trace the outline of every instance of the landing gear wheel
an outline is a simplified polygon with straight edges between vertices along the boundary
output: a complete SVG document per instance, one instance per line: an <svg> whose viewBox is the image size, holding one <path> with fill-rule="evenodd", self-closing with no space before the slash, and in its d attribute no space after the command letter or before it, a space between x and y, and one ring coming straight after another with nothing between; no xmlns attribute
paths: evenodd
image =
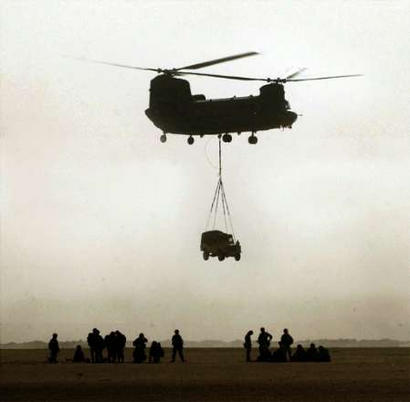
<svg viewBox="0 0 410 402"><path fill-rule="evenodd" d="M227 133L222 136L222 140L227 143L230 143L232 140L232 136L229 134Z"/></svg>
<svg viewBox="0 0 410 402"><path fill-rule="evenodd" d="M249 144L256 144L258 141L258 139L253 133L248 139Z"/></svg>
<svg viewBox="0 0 410 402"><path fill-rule="evenodd" d="M218 255L218 259L219 261L223 261L225 258L225 256L223 255Z"/></svg>
<svg viewBox="0 0 410 402"><path fill-rule="evenodd" d="M241 259L241 255L240 254L236 254L235 256L235 260L238 261Z"/></svg>
<svg viewBox="0 0 410 402"><path fill-rule="evenodd" d="M204 260L208 260L209 258L209 253L205 251L203 253L203 258Z"/></svg>
<svg viewBox="0 0 410 402"><path fill-rule="evenodd" d="M192 145L194 142L194 138L191 136L190 136L187 141L189 145Z"/></svg>
<svg viewBox="0 0 410 402"><path fill-rule="evenodd" d="M161 143L165 143L167 141L167 137L165 133L161 135L160 138Z"/></svg>

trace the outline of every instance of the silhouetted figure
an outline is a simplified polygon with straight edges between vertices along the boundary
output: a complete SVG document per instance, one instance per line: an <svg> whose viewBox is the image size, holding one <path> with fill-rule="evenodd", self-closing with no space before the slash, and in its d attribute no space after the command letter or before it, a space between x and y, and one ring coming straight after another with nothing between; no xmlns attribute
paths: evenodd
<svg viewBox="0 0 410 402"><path fill-rule="evenodd" d="M114 346L115 354L114 361L116 356L118 362L123 363L124 361L124 351L126 344L126 338L124 334L122 334L119 330L115 330L115 337Z"/></svg>
<svg viewBox="0 0 410 402"><path fill-rule="evenodd" d="M160 362L160 358L164 356L164 351L159 342L153 341L150 348L149 353L149 363L153 362L154 363L158 363Z"/></svg>
<svg viewBox="0 0 410 402"><path fill-rule="evenodd" d="M292 356L291 360L297 362L303 362L307 360L307 357L306 352L303 347L303 346L299 344L296 349L296 350Z"/></svg>
<svg viewBox="0 0 410 402"><path fill-rule="evenodd" d="M178 329L176 329L172 338L172 343L173 349L172 354L172 358L171 362L175 362L175 358L177 353L178 353L182 362L184 362L183 347L183 340L180 334Z"/></svg>
<svg viewBox="0 0 410 402"><path fill-rule="evenodd" d="M306 354L306 360L309 361L317 361L318 359L318 352L316 347L314 343L311 343L309 348L307 349Z"/></svg>
<svg viewBox="0 0 410 402"><path fill-rule="evenodd" d="M245 336L243 345L246 351L246 362L250 362L251 360L251 355L252 345L251 336L253 335L253 331L251 330L249 330Z"/></svg>
<svg viewBox="0 0 410 402"><path fill-rule="evenodd" d="M58 335L57 333L53 333L52 336L51 340L50 340L48 345L49 353L49 363L57 363L57 356L60 350L59 345L57 339Z"/></svg>
<svg viewBox="0 0 410 402"><path fill-rule="evenodd" d="M274 362L286 362L287 360L286 350L282 343L283 342L278 342L279 348L275 351L272 354L271 361Z"/></svg>
<svg viewBox="0 0 410 402"><path fill-rule="evenodd" d="M268 362L272 361L272 355L269 349L270 348L263 347L265 348L259 348L259 354L257 358L257 361L260 362Z"/></svg>
<svg viewBox="0 0 410 402"><path fill-rule="evenodd" d="M141 363L145 361L146 359L145 349L146 345L145 345L148 341L145 337L143 333L140 333L138 337L133 341L133 345L135 348L133 353L134 363Z"/></svg>
<svg viewBox="0 0 410 402"><path fill-rule="evenodd" d="M75 350L73 358L73 362L77 363L81 363L86 362L85 356L81 346L79 345L77 345Z"/></svg>
<svg viewBox="0 0 410 402"><path fill-rule="evenodd" d="M105 345L103 337L101 336L99 331L97 329L97 334L95 338L96 344L96 350L95 348L96 354L96 363L103 363L104 361L103 355L103 351L105 347Z"/></svg>
<svg viewBox="0 0 410 402"><path fill-rule="evenodd" d="M266 332L264 327L263 327L259 330L261 331L258 337L257 341L259 345L259 354L258 361L266 361L270 360L271 355L270 354L269 348L271 339L272 339L272 335L270 333Z"/></svg>
<svg viewBox="0 0 410 402"><path fill-rule="evenodd" d="M91 333L88 334L87 338L87 342L90 348L91 360L92 363L99 363L103 362L103 359L102 352L104 348L104 341L100 334L100 331L96 328L94 328Z"/></svg>
<svg viewBox="0 0 410 402"><path fill-rule="evenodd" d="M281 337L281 342L280 340L281 346L282 347L285 353L286 359L289 359L290 362L291 358L291 348L290 348L293 343L293 339L291 335L288 333L288 329L285 328L283 331L283 335Z"/></svg>
<svg viewBox="0 0 410 402"><path fill-rule="evenodd" d="M106 335L104 339L105 346L107 349L107 359L109 363L114 363L116 358L116 352L115 347L116 339L116 334L112 331L111 330L110 334Z"/></svg>
<svg viewBox="0 0 410 402"><path fill-rule="evenodd" d="M87 336L87 343L89 347L91 359L92 364L93 363L95 363L95 357L94 338L94 332L96 329L95 327Z"/></svg>
<svg viewBox="0 0 410 402"><path fill-rule="evenodd" d="M329 362L331 361L330 354L328 350L322 346L319 346L318 349L317 361L322 362Z"/></svg>

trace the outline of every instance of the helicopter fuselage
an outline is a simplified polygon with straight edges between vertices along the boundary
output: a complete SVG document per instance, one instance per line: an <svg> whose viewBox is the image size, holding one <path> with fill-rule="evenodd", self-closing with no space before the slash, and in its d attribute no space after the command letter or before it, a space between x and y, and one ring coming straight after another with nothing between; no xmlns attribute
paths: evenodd
<svg viewBox="0 0 410 402"><path fill-rule="evenodd" d="M156 76L151 82L150 93L150 106L145 112L154 125L166 133L189 135L214 135L235 132L253 132L278 128L291 127L297 118L297 114L289 110L289 105L285 98L283 85L276 83L270 83L260 88L260 94L256 96L238 97L219 99L206 99L204 95L192 95L188 81L164 75Z"/></svg>
<svg viewBox="0 0 410 402"><path fill-rule="evenodd" d="M354 74L301 78L297 76L306 69L300 69L284 77L273 79L209 73L203 73L192 71L218 64L228 62L246 57L257 55L256 51L247 52L170 69L148 67L144 67L93 60L87 61L123 68L155 72L160 74L151 80L149 108L145 112L149 119L163 132L160 138L161 143L167 141L167 133L188 135L188 144L193 145L195 135L217 135L225 142L232 142L232 133L251 132L248 142L255 145L259 139L254 135L258 131L279 128L291 127L297 118L297 114L291 111L289 104L285 98L284 83L291 82L313 81L360 76L362 74ZM259 95L244 97L236 97L221 99L206 99L204 95L192 95L189 82L183 79L174 78L188 75L244 81L250 81L267 82L259 89Z"/></svg>

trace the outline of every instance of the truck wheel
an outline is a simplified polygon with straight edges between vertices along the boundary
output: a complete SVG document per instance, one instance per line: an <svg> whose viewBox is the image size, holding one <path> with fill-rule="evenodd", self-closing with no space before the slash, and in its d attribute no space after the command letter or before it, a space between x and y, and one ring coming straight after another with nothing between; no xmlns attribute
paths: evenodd
<svg viewBox="0 0 410 402"><path fill-rule="evenodd" d="M241 259L241 255L240 254L236 254L235 256L235 260L238 261Z"/></svg>
<svg viewBox="0 0 410 402"><path fill-rule="evenodd" d="M203 258L204 260L208 260L209 258L209 253L205 251L203 253Z"/></svg>
<svg viewBox="0 0 410 402"><path fill-rule="evenodd" d="M225 256L220 254L219 256L218 254L218 259L219 261L223 261L225 258Z"/></svg>
<svg viewBox="0 0 410 402"><path fill-rule="evenodd" d="M222 136L222 140L226 143L230 143L232 140L232 136L229 134L227 133Z"/></svg>

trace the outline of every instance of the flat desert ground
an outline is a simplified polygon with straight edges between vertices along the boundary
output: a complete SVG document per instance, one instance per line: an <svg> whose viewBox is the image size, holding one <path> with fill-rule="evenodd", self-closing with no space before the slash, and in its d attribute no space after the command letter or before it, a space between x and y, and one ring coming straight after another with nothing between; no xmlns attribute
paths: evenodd
<svg viewBox="0 0 410 402"><path fill-rule="evenodd" d="M126 364L75 364L65 360L73 355L73 350L62 350L59 356L60 363L53 365L45 363L47 350L1 350L1 361L0 401L7 401L285 401L410 401L410 348L400 348L332 349L332 363L245 363L243 349L216 349L192 348L185 351L187 362L170 364L170 351L166 350L165 360L159 364L144 364L138 365L130 363L132 351L127 349Z"/></svg>

